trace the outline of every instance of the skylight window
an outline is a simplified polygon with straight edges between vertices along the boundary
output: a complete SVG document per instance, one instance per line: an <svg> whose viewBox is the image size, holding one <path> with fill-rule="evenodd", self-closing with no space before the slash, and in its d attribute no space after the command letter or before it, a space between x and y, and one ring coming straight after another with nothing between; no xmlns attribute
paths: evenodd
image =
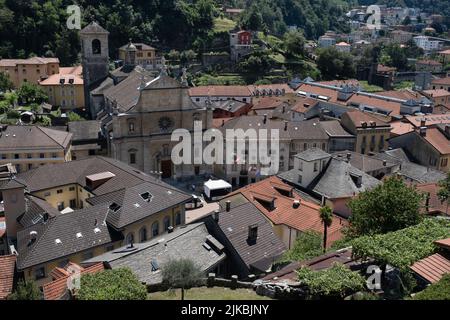
<svg viewBox="0 0 450 320"><path fill-rule="evenodd" d="M94 227L94 233L96 233L96 234L101 232L100 228L96 227L95 229Z"/></svg>
<svg viewBox="0 0 450 320"><path fill-rule="evenodd" d="M114 212L116 212L122 207L116 203L113 202L109 207L109 209L113 211Z"/></svg>
<svg viewBox="0 0 450 320"><path fill-rule="evenodd" d="M152 200L153 196L151 193L147 192L140 194L141 197L144 201L149 202Z"/></svg>
<svg viewBox="0 0 450 320"><path fill-rule="evenodd" d="M77 233L76 234L77 239L78 238L82 238L83 236L81 232Z"/></svg>
<svg viewBox="0 0 450 320"><path fill-rule="evenodd" d="M58 244L56 245L61 244L62 244L62 241L58 238L56 239L55 240L55 244Z"/></svg>

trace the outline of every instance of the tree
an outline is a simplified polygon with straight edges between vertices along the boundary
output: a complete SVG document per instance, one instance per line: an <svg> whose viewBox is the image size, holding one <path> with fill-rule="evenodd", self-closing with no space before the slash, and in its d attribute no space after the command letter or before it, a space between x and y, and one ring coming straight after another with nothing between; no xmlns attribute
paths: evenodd
<svg viewBox="0 0 450 320"><path fill-rule="evenodd" d="M171 260L165 265L162 271L163 284L167 285L169 288L173 289L177 288L181 289L181 300L184 300L185 290L187 290L198 284L200 279L201 279L202 273L198 266L191 260L187 259Z"/></svg>
<svg viewBox="0 0 450 320"><path fill-rule="evenodd" d="M411 20L410 16L406 16L402 22L403 25L409 25L411 24Z"/></svg>
<svg viewBox="0 0 450 320"><path fill-rule="evenodd" d="M0 92L5 91L11 90L13 88L13 84L10 79L8 74L7 74L4 72L0 72Z"/></svg>
<svg viewBox="0 0 450 320"><path fill-rule="evenodd" d="M320 233L313 231L307 231L301 233L296 240L293 247L284 254L280 262L289 261L302 261L311 259L321 255L322 253L322 236Z"/></svg>
<svg viewBox="0 0 450 320"><path fill-rule="evenodd" d="M67 116L69 120L69 122L82 121L86 120L78 114L74 112L73 113L72 111L68 113Z"/></svg>
<svg viewBox="0 0 450 320"><path fill-rule="evenodd" d="M183 51L180 56L180 60L182 64L186 64L189 63L194 60L197 56L197 54L192 50L185 50L187 51Z"/></svg>
<svg viewBox="0 0 450 320"><path fill-rule="evenodd" d="M44 90L35 84L27 82L26 82L22 84L23 85L19 88L18 93L19 99L24 103L28 104L31 103L40 103L48 101L48 97Z"/></svg>
<svg viewBox="0 0 450 320"><path fill-rule="evenodd" d="M356 74L356 66L353 60L353 58L350 54L338 51L335 47L329 47L320 51L317 59L317 63L318 67L322 74L325 79L344 79L353 78Z"/></svg>
<svg viewBox="0 0 450 320"><path fill-rule="evenodd" d="M239 67L242 72L246 73L248 77L254 80L258 79L265 74L271 69L272 63L270 58L269 58L267 53L261 52L255 52L239 63Z"/></svg>
<svg viewBox="0 0 450 320"><path fill-rule="evenodd" d="M15 292L8 296L8 300L41 300L42 298L41 292L34 281L28 281L20 280L17 287Z"/></svg>
<svg viewBox="0 0 450 320"><path fill-rule="evenodd" d="M327 238L327 233L328 229L332 224L333 218L332 214L332 210L329 206L325 206L320 209L320 218L324 226L323 241L323 250L324 254L326 252Z"/></svg>
<svg viewBox="0 0 450 320"><path fill-rule="evenodd" d="M388 178L380 185L371 190L364 191L355 198L350 201L349 206L352 212L350 219L350 225L347 231L348 235L352 237L363 235L382 234L401 229L418 224L421 220L420 210L423 199L423 195L414 187L407 186L404 181L399 177L393 176Z"/></svg>
<svg viewBox="0 0 450 320"><path fill-rule="evenodd" d="M146 288L131 271L129 268L122 268L118 269L107 270L93 274L82 274L80 281L80 288L76 293L76 298L80 300L145 300L147 297L147 292Z"/></svg>
<svg viewBox="0 0 450 320"><path fill-rule="evenodd" d="M438 192L438 196L441 201L447 203L446 213L447 215L449 214L450 196L450 170L447 174L447 178L439 182L439 184L438 184L440 188Z"/></svg>
<svg viewBox="0 0 450 320"><path fill-rule="evenodd" d="M180 52L176 50L172 49L167 55L168 59L171 61L179 61L180 59Z"/></svg>
<svg viewBox="0 0 450 320"><path fill-rule="evenodd" d="M287 56L291 58L300 57L304 55L305 38L304 38L303 34L298 31L288 31L284 36L284 40L283 38L284 44L284 48Z"/></svg>

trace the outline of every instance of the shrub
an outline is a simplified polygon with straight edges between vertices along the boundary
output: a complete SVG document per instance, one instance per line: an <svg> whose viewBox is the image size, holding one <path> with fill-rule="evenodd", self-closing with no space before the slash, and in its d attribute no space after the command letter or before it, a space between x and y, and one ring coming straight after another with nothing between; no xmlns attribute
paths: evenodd
<svg viewBox="0 0 450 320"><path fill-rule="evenodd" d="M145 300L147 296L147 292L146 288L129 269L125 268L121 269L107 270L93 274L85 274L81 276L80 288L77 294L77 299L82 300Z"/></svg>
<svg viewBox="0 0 450 320"><path fill-rule="evenodd" d="M318 256L322 255L322 236L320 233L313 231L306 231L308 232L301 233L295 242L294 246L288 251L284 254L281 260L284 261L299 261L311 259Z"/></svg>
<svg viewBox="0 0 450 320"><path fill-rule="evenodd" d="M413 300L450 300L450 274L445 274L438 282L431 285L421 292L420 292L413 297Z"/></svg>
<svg viewBox="0 0 450 320"><path fill-rule="evenodd" d="M308 268L304 267L297 271L299 281L308 288L311 297L328 298L343 298L351 294L364 289L365 279L359 274L350 270L343 265L336 262L331 268L318 271L314 271Z"/></svg>
<svg viewBox="0 0 450 320"><path fill-rule="evenodd" d="M42 296L40 291L35 282L31 281L26 281L20 280L17 287L15 292L8 296L8 300L41 300Z"/></svg>

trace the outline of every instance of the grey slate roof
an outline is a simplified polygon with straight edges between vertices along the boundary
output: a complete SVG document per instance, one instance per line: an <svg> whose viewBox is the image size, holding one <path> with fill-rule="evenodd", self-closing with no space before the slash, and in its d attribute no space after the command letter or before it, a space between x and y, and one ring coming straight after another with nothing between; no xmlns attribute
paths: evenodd
<svg viewBox="0 0 450 320"><path fill-rule="evenodd" d="M80 34L103 34L109 34L109 32L99 25L96 21L93 21L80 31Z"/></svg>
<svg viewBox="0 0 450 320"><path fill-rule="evenodd" d="M324 129L329 136L332 137L347 137L349 138L354 137L351 133L347 132L342 126L339 120L332 120L330 121L321 121L320 124Z"/></svg>
<svg viewBox="0 0 450 320"><path fill-rule="evenodd" d="M7 125L9 126L4 126L0 136L0 150L14 150L22 148L29 149L43 149L66 148L70 143L72 138L72 134L64 131L50 129L45 127L35 126L23 126Z"/></svg>
<svg viewBox="0 0 450 320"><path fill-rule="evenodd" d="M402 175L409 179L413 180L419 183L436 183L442 180L446 177L445 173L434 169L411 162L409 160L403 149L399 148L400 149L395 149L386 151L382 153L375 154L374 158L385 160L396 163L399 167L397 173Z"/></svg>
<svg viewBox="0 0 450 320"><path fill-rule="evenodd" d="M152 271L152 260L156 261L159 267L162 269L168 261L184 258L193 260L203 272L207 272L214 267L226 257L221 244L209 234L204 223L195 223L176 229L171 233L165 234L144 243L134 243L134 250L127 249L127 247L123 247L85 261L82 263L89 264L96 262L107 262L113 269L126 267L131 269L137 276L139 280L147 284L156 284L162 282L162 275L161 271ZM218 246L218 251L211 247L211 241ZM209 245L209 250L204 244Z"/></svg>
<svg viewBox="0 0 450 320"><path fill-rule="evenodd" d="M234 204L229 212L221 210L218 225L222 232L231 244L234 249L248 268L257 264L258 270L265 271L270 268L274 261L283 254L286 248L283 243L273 231L271 224L265 217L252 203L248 202L241 204L241 202L232 200ZM248 227L254 225L258 225L258 236L256 242L252 243L248 241Z"/></svg>
<svg viewBox="0 0 450 320"><path fill-rule="evenodd" d="M87 201L94 206L102 203L110 204L115 203L121 207L116 211L110 210L106 221L118 229L167 209L169 206L173 206L187 201L190 197L180 191L173 189L168 189L167 187L149 182L144 182L135 186L131 187L88 199ZM148 191L151 195L150 203L145 200L140 195Z"/></svg>
<svg viewBox="0 0 450 320"><path fill-rule="evenodd" d="M21 224L23 228L27 228L38 223L43 222L45 214L48 214L49 217L54 217L60 214L58 210L54 208L47 202L37 197L31 195L27 195L25 199L26 206L25 213L18 218L19 223Z"/></svg>
<svg viewBox="0 0 450 320"><path fill-rule="evenodd" d="M267 119L266 124L264 124L264 115L254 115L252 116L241 116L228 121L221 127L219 128L224 134L226 129L241 129L245 130L250 129L278 129L280 139L285 139L289 140L291 139L314 140L326 140L329 138L324 129L320 126L319 121L315 119L296 122L290 121L287 122L287 130L284 130L285 126L285 122L282 120Z"/></svg>
<svg viewBox="0 0 450 320"><path fill-rule="evenodd" d="M57 259L99 246L121 239L121 235L108 227L105 222L108 212L108 205L102 205L88 208L70 213L59 215L50 219L45 223L36 224L17 233L18 250L18 268L22 269ZM37 231L37 236L35 242L30 245L30 232ZM61 239L61 244L56 243L56 239ZM77 233L81 233L82 237L77 237ZM95 228L101 230L96 232Z"/></svg>
<svg viewBox="0 0 450 320"><path fill-rule="evenodd" d="M329 158L331 155L319 148L310 148L295 155L295 157L303 160L309 162L327 158Z"/></svg>
<svg viewBox="0 0 450 320"><path fill-rule="evenodd" d="M87 121L76 121L68 123L68 128L69 132L73 134L72 140L74 141L93 140L97 140L101 131L101 121L93 120L89 120Z"/></svg>
<svg viewBox="0 0 450 320"><path fill-rule="evenodd" d="M347 154L350 154L350 164L356 168L362 171L367 173L387 168L396 167L397 163L393 161L388 161L386 158L386 165L384 165L383 159L378 159L374 157L366 155L351 151L343 151L341 152L337 152L333 154L334 157L342 160L347 158Z"/></svg>

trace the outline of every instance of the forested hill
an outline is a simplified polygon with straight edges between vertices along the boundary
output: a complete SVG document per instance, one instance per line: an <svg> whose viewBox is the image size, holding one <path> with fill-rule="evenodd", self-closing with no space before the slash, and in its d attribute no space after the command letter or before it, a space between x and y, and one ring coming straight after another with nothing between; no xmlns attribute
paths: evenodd
<svg viewBox="0 0 450 320"><path fill-rule="evenodd" d="M359 3L369 4L377 1L371 0L102 0L0 0L0 58L25 58L32 55L58 56L63 65L75 63L78 57L80 48L77 31L66 29L66 9L68 5L79 4L82 8L84 26L88 21L96 20L110 32L110 53L113 58L117 53L117 48L127 42L130 37L136 42L143 42L155 45L159 48L184 50L192 48L198 52L202 48L208 47L214 37L212 31L215 17L220 15L218 8L223 6L245 8L245 12L240 18L240 24L251 29L281 35L291 26L302 28L307 38L317 38L327 30L348 31L348 27L343 18L344 13L353 5ZM449 0L379 0L384 3L436 8L439 13L450 15Z"/></svg>

